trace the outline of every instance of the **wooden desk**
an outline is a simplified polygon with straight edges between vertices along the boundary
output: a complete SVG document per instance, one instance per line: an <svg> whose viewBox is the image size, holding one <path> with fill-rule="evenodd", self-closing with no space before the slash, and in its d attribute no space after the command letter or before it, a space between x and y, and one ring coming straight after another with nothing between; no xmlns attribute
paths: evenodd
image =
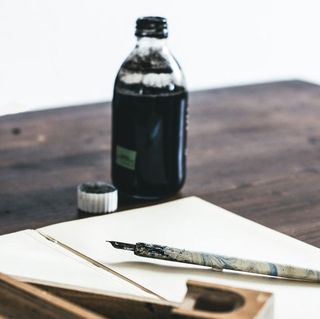
<svg viewBox="0 0 320 319"><path fill-rule="evenodd" d="M179 196L197 195L239 214L314 245L320 246L320 87L312 84L299 81L280 82L195 92L190 94L190 112L188 166L188 176L186 184ZM80 217L76 209L76 185L87 180L108 180L110 176L110 102L0 117L0 233L3 234L27 228L35 228ZM122 203L121 208L127 207L129 203Z"/></svg>

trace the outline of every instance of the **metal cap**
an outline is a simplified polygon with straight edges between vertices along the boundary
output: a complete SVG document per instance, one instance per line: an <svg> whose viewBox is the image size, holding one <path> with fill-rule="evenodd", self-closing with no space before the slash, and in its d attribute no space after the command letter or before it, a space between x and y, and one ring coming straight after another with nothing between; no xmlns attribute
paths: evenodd
<svg viewBox="0 0 320 319"><path fill-rule="evenodd" d="M116 188L111 184L105 182L97 181L89 182L78 185L77 189L78 205L79 210L87 213L96 214L102 214L109 213L113 212L117 210L118 200L118 193Z"/></svg>

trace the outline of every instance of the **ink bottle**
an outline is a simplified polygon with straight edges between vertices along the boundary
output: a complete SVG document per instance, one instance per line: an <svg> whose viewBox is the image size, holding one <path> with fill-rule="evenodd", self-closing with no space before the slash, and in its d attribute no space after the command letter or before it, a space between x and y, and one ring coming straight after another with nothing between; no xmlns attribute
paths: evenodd
<svg viewBox="0 0 320 319"><path fill-rule="evenodd" d="M185 181L186 169L187 102L188 96L183 73L179 65L169 50L167 43L168 32L166 19L161 17L144 17L137 20L135 34L137 38L136 46L122 65L116 77L112 105L112 179L119 192L134 198L145 199L158 199L173 195L181 189Z"/></svg>

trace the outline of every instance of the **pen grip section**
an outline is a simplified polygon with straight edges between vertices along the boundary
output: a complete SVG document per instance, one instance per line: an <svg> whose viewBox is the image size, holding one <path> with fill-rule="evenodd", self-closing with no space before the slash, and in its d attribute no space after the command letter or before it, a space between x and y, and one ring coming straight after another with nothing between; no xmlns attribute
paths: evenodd
<svg viewBox="0 0 320 319"><path fill-rule="evenodd" d="M135 255L143 257L172 261L210 267L217 269L223 269L223 265L221 265L213 260L210 256L211 255L195 252L189 251L182 249L174 248L166 246L148 244L144 243L137 243L134 251Z"/></svg>

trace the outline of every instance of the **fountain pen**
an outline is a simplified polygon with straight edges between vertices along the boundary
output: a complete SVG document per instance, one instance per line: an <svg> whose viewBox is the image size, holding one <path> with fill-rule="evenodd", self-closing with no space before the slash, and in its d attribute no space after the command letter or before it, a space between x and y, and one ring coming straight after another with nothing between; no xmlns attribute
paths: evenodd
<svg viewBox="0 0 320 319"><path fill-rule="evenodd" d="M208 253L198 252L158 245L150 244L139 242L135 244L131 244L114 241L108 241L114 248L132 251L138 256L164 260L211 267L215 270L228 270L240 272L252 273L262 275L312 282L320 283L320 271L298 267L290 265L273 263L264 261L259 261L225 256Z"/></svg>

